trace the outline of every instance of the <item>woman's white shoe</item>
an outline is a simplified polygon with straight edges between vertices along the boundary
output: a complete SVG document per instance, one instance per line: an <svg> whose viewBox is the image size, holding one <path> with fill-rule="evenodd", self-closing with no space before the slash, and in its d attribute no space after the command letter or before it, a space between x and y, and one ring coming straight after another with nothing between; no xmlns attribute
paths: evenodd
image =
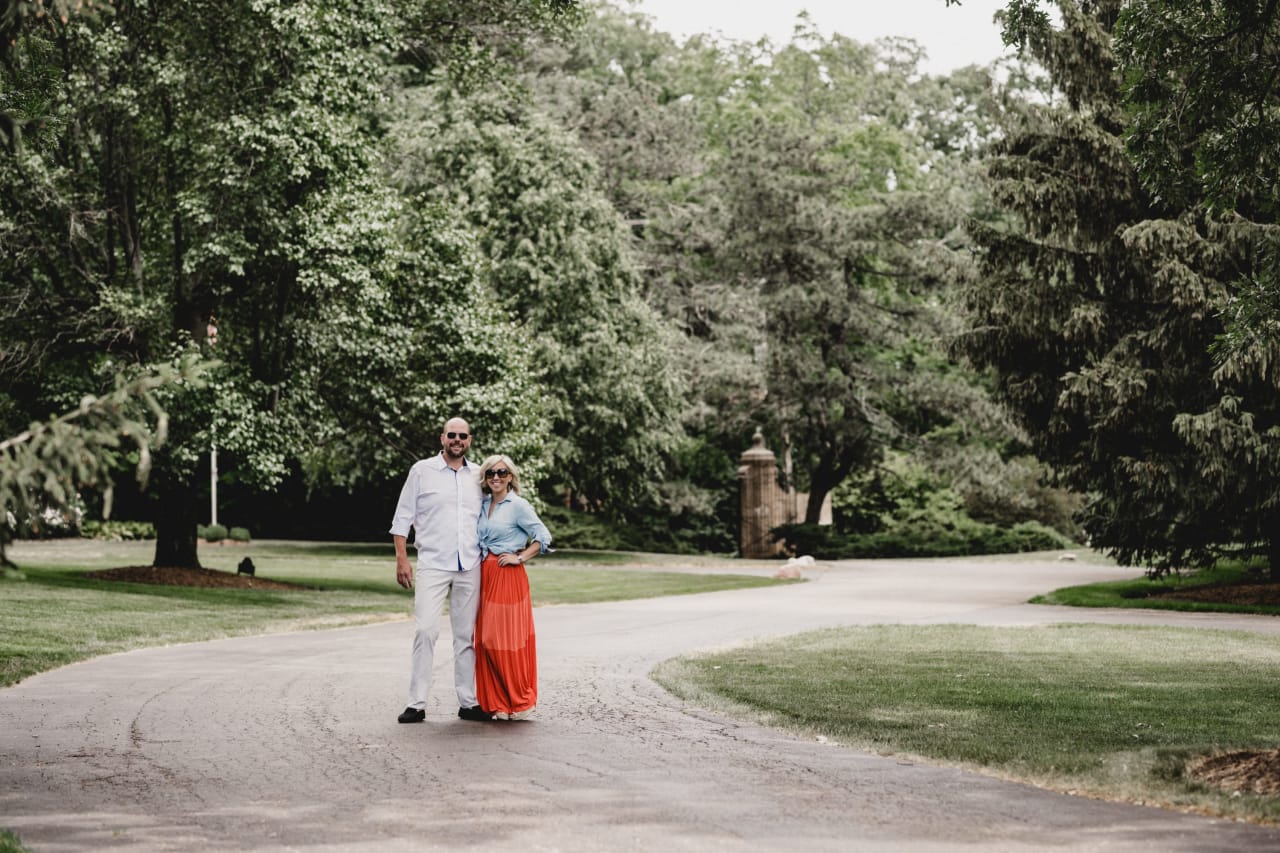
<svg viewBox="0 0 1280 853"><path fill-rule="evenodd" d="M506 718L513 721L520 720L527 720L533 713L536 707L531 707L527 709L509 714Z"/></svg>

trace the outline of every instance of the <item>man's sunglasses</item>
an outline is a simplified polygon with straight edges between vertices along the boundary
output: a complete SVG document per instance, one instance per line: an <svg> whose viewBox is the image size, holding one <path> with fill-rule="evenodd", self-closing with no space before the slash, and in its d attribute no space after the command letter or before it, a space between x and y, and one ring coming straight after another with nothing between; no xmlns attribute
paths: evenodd
<svg viewBox="0 0 1280 853"><path fill-rule="evenodd" d="M460 439L465 440L470 437L470 433L466 432L448 432L445 434L447 439Z"/></svg>
<svg viewBox="0 0 1280 853"><path fill-rule="evenodd" d="M493 469L485 473L486 479L497 479L504 478L510 475L510 471L506 469Z"/></svg>

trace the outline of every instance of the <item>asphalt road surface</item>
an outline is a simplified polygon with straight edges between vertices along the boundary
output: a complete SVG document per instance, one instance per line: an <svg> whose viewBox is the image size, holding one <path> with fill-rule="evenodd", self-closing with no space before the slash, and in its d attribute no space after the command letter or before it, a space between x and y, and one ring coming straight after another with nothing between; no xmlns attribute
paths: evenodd
<svg viewBox="0 0 1280 853"><path fill-rule="evenodd" d="M537 610L541 700L534 721L518 723L471 723L457 719L447 635L442 640L426 723L398 725L407 682L411 625L408 621L159 648L103 657L40 675L0 692L0 821L37 853L92 850L495 851L1227 851L1280 850L1280 829L1058 794L950 768L927 766L730 720L667 695L646 676L655 664L671 656L827 626L888 623L1018 625L1079 621L1231 628L1280 634L1279 618L1041 607L1021 603L1036 593L1075 583L1132 576L1134 571L1070 562L976 558L944 561L855 561L806 569L808 584Z"/></svg>

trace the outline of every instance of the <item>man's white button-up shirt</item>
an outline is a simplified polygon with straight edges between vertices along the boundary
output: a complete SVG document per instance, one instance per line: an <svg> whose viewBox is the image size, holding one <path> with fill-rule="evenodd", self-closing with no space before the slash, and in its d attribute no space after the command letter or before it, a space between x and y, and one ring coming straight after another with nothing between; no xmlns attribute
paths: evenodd
<svg viewBox="0 0 1280 853"><path fill-rule="evenodd" d="M452 571L477 569L481 560L477 531L477 525L482 499L481 487L476 476L476 468L464 462L460 470L450 468L441 453L433 457L418 461L411 469L403 486L390 530L391 535L407 537L411 527L415 532L415 544L418 554L418 567Z"/></svg>

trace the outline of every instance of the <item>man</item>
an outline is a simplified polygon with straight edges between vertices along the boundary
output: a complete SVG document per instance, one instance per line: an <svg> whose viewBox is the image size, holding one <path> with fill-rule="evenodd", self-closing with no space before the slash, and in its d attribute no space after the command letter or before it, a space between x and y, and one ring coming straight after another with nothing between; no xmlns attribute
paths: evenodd
<svg viewBox="0 0 1280 853"><path fill-rule="evenodd" d="M477 527L482 495L474 466L468 465L465 455L473 438L467 421L454 417L447 422L440 437L442 453L413 464L401 492L390 531L396 551L396 580L402 587L414 590L415 629L408 705L398 719L400 723L423 722L432 675L434 646L439 633L444 602L448 599L454 650L454 681L460 705L458 716L467 720L489 720L476 700L473 634L480 595L480 556ZM411 526L415 533L416 569L407 556L407 537Z"/></svg>

